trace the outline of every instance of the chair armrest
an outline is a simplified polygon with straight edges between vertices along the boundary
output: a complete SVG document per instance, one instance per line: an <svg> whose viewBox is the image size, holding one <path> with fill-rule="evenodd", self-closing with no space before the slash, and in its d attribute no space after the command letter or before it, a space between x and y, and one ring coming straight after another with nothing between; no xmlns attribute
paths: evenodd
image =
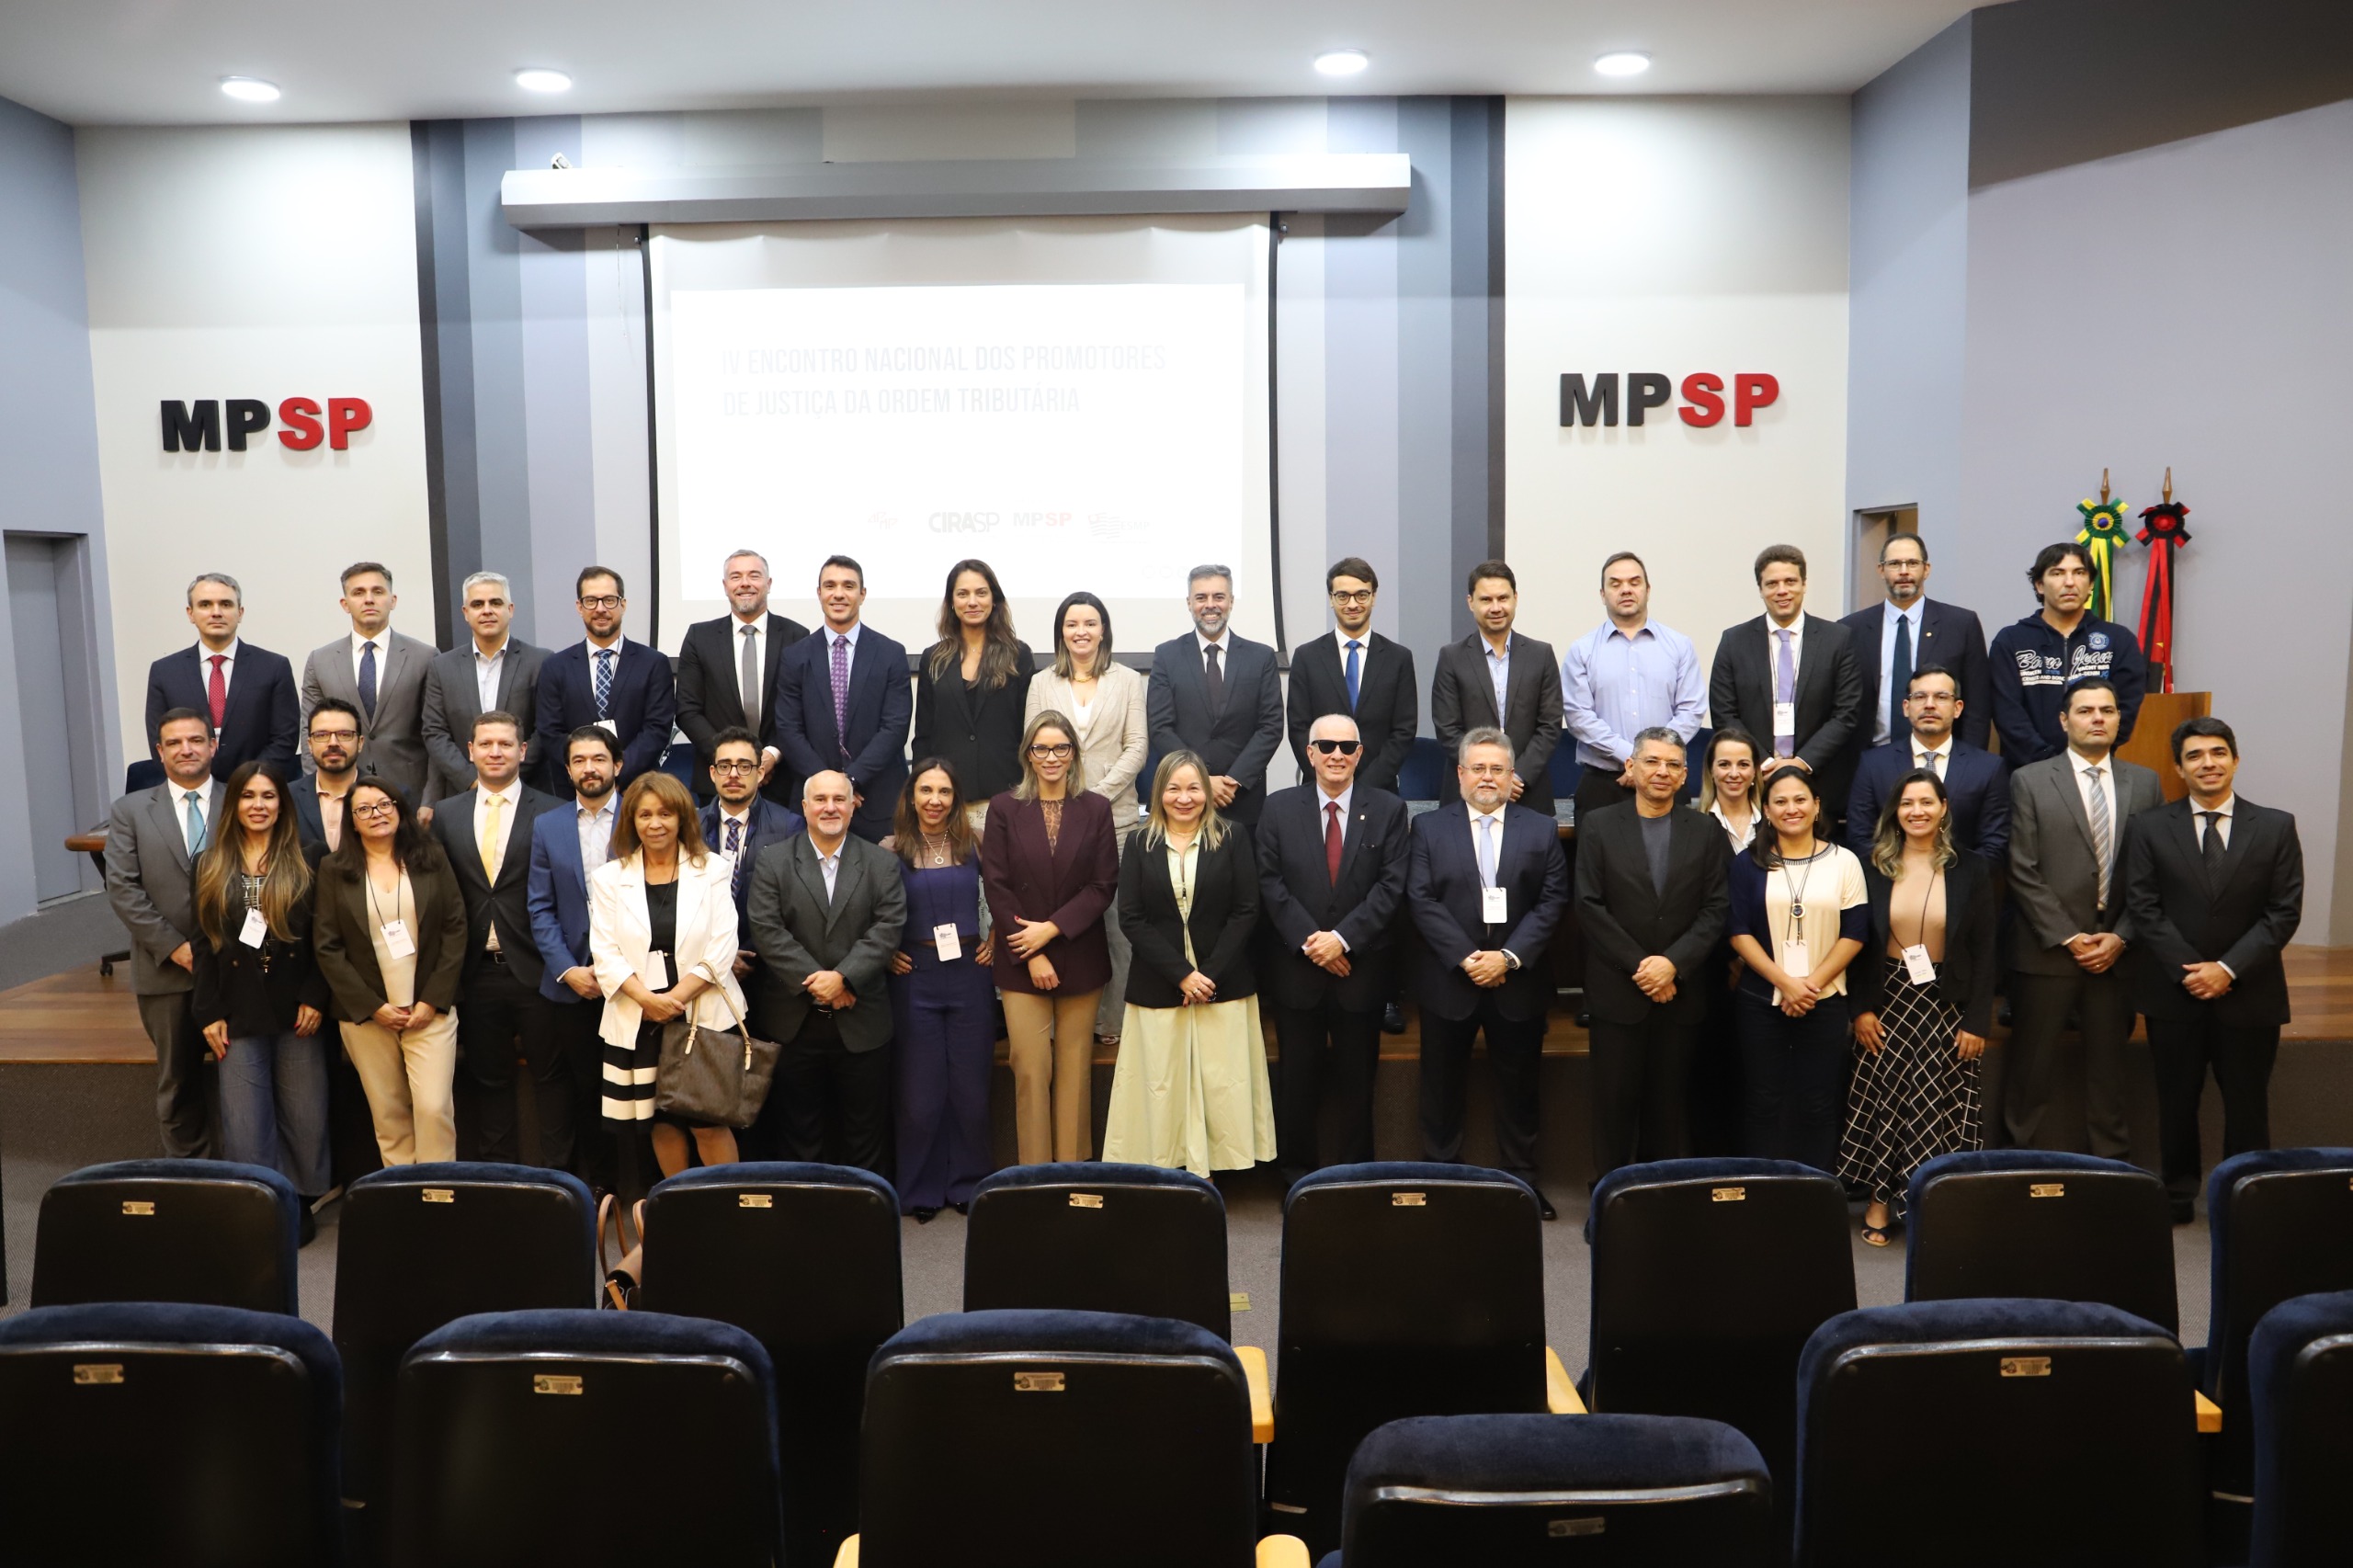
<svg viewBox="0 0 2353 1568"><path fill-rule="evenodd" d="M1588 1413L1556 1351L1548 1346L1545 1351L1545 1378L1548 1411L1554 1415L1583 1415Z"/></svg>
<svg viewBox="0 0 2353 1568"><path fill-rule="evenodd" d="M844 1540L835 1561L834 1568L858 1568L859 1557L859 1536L853 1534Z"/></svg>
<svg viewBox="0 0 2353 1568"><path fill-rule="evenodd" d="M1274 1534L1262 1539L1257 1544L1256 1558L1256 1568L1310 1568L1311 1558L1302 1538L1285 1534Z"/></svg>
<svg viewBox="0 0 2353 1568"><path fill-rule="evenodd" d="M1248 1387L1253 1438L1254 1443L1263 1445L1273 1441L1275 1429L1268 1368L1265 1351L1257 1346L1235 1346L1234 1349L1244 1369Z"/></svg>
<svg viewBox="0 0 2353 1568"><path fill-rule="evenodd" d="M2222 1426L2222 1413L2220 1407L2200 1391L2194 1391L2196 1419L2196 1430L2202 1435L2219 1434Z"/></svg>

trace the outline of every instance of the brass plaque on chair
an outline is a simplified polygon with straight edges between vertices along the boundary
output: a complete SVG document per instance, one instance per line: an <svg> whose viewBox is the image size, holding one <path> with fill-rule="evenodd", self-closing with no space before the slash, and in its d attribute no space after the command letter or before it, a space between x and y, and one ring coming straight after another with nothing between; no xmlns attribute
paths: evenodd
<svg viewBox="0 0 2353 1568"><path fill-rule="evenodd" d="M136 1217L153 1217L156 1213L155 1202L145 1200L126 1200L121 1201L120 1209L122 1215Z"/></svg>
<svg viewBox="0 0 2353 1568"><path fill-rule="evenodd" d="M1400 1192L1392 1194L1392 1207L1427 1207L1427 1195L1421 1192Z"/></svg>
<svg viewBox="0 0 2353 1568"><path fill-rule="evenodd" d="M1065 1374L1059 1371L1017 1371L1014 1375L1014 1388L1017 1392L1065 1392Z"/></svg>
<svg viewBox="0 0 2353 1568"><path fill-rule="evenodd" d="M2048 1377L2052 1371L2052 1358L2048 1357L2003 1357L2000 1362L2000 1375L2004 1378Z"/></svg>
<svg viewBox="0 0 2353 1568"><path fill-rule="evenodd" d="M2048 1199L2063 1198L2065 1190L2064 1183L2052 1182L2029 1184L2029 1194L2031 1199Z"/></svg>
<svg viewBox="0 0 2353 1568"><path fill-rule="evenodd" d="M1548 1522L1548 1536L1552 1538L1568 1538L1599 1536L1605 1532L1606 1518L1602 1517L1591 1517L1556 1519Z"/></svg>
<svg viewBox="0 0 2353 1568"><path fill-rule="evenodd" d="M1731 1202L1745 1201L1746 1195L1745 1187L1733 1186L1731 1187L1720 1187L1711 1188L1711 1202Z"/></svg>
<svg viewBox="0 0 2353 1568"><path fill-rule="evenodd" d="M1229 1311L1235 1312L1247 1312L1251 1310L1250 1297L1247 1292L1229 1292Z"/></svg>
<svg viewBox="0 0 2353 1568"><path fill-rule="evenodd" d="M450 1204L454 1202L455 1194L453 1188L426 1187L420 1190L422 1201L430 1204Z"/></svg>
<svg viewBox="0 0 2353 1568"><path fill-rule="evenodd" d="M739 1209L755 1210L769 1210L773 1208L773 1195L766 1193L743 1193L738 1195Z"/></svg>
<svg viewBox="0 0 2353 1568"><path fill-rule="evenodd" d="M119 1385L123 1382L123 1367L119 1364L75 1364L73 1368L74 1381L77 1386Z"/></svg>
<svg viewBox="0 0 2353 1568"><path fill-rule="evenodd" d="M1068 1206L1076 1209L1099 1210L1103 1208L1104 1200L1102 1195L1091 1193L1074 1193L1069 1194Z"/></svg>
<svg viewBox="0 0 2353 1568"><path fill-rule="evenodd" d="M563 1395L582 1395L585 1392L583 1378L577 1375L550 1374L533 1374L533 1392L539 1394Z"/></svg>

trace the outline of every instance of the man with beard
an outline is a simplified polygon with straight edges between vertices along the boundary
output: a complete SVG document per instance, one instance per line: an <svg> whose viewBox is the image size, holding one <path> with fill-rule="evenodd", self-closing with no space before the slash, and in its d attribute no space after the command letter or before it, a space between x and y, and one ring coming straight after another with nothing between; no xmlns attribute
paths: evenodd
<svg viewBox="0 0 2353 1568"><path fill-rule="evenodd" d="M366 744L363 722L356 706L339 698L322 699L309 714L307 742L314 770L290 786L299 830L305 842L323 844L329 852L339 846L346 825L345 799L358 778L360 755Z"/></svg>
<svg viewBox="0 0 2353 1568"><path fill-rule="evenodd" d="M677 722L696 749L698 767L694 788L699 801L711 799L711 783L700 775L714 762L718 734L732 726L752 732L760 771L755 788L780 809L789 810L798 798L798 779L782 767L773 693L786 652L809 635L807 627L770 611L772 581L765 556L748 549L731 552L722 564L722 587L731 613L688 627L677 663Z"/></svg>
<svg viewBox="0 0 2353 1568"><path fill-rule="evenodd" d="M1196 631L1157 645L1147 686L1147 712L1154 769L1159 756L1186 749L1195 753L1213 773L1208 782L1218 812L1233 822L1255 825L1264 801L1266 768L1284 739L1284 718L1274 649L1232 633L1229 622L1234 600L1232 573L1225 565L1203 564L1189 573L1186 606Z"/></svg>
<svg viewBox="0 0 2353 1568"><path fill-rule="evenodd" d="M576 608L586 633L583 642L550 654L541 665L535 726L543 748L551 758L566 747L573 731L592 724L608 730L620 760L620 787L658 766L669 742L676 710L676 691L668 659L654 649L625 638L622 629L627 606L621 575L612 569L590 565L576 579Z"/></svg>

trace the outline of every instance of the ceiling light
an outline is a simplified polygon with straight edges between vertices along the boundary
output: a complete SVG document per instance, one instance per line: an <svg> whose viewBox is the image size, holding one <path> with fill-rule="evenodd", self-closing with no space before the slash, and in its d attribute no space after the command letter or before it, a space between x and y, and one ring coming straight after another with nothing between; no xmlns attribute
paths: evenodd
<svg viewBox="0 0 2353 1568"><path fill-rule="evenodd" d="M516 71L514 78L517 85L528 91L551 94L569 90L573 85L572 78L564 72L543 68L526 68Z"/></svg>
<svg viewBox="0 0 2353 1568"><path fill-rule="evenodd" d="M1341 77L1354 75L1366 70L1370 63L1369 56L1360 50L1347 49L1324 52L1316 57L1313 63L1318 73L1330 76Z"/></svg>
<svg viewBox="0 0 2353 1568"><path fill-rule="evenodd" d="M273 84L256 78L236 75L222 78L221 89L225 95L241 101L256 103L274 102L281 97L280 89Z"/></svg>
<svg viewBox="0 0 2353 1568"><path fill-rule="evenodd" d="M1594 62L1594 68L1601 74L1616 77L1631 77L1646 72L1651 64L1650 55L1638 51L1613 51L1600 56Z"/></svg>

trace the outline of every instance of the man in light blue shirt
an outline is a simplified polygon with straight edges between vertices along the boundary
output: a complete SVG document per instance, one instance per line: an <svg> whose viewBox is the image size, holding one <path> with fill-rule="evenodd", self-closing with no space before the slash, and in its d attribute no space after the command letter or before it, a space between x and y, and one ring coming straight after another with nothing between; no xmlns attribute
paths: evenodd
<svg viewBox="0 0 2353 1568"><path fill-rule="evenodd" d="M1654 726L1670 729L1688 744L1699 727L1706 704L1705 685L1690 639L1648 618L1649 585L1643 562L1631 551L1619 551L1603 563L1600 594L1608 619L1568 647L1562 662L1563 724L1574 740L1582 770L1575 794L1576 816L1633 798L1627 770L1636 744L1631 737Z"/></svg>

